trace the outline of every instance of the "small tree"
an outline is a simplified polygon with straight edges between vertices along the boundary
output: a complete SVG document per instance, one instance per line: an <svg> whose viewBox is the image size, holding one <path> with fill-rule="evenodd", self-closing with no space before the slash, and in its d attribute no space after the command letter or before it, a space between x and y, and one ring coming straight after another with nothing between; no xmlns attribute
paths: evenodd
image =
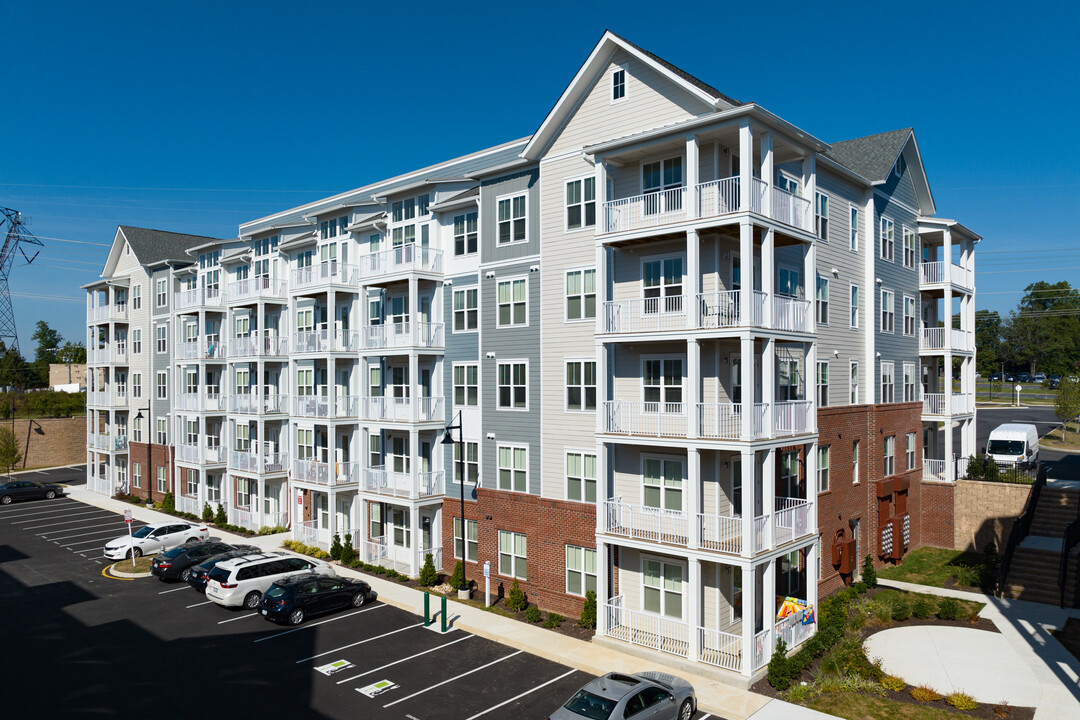
<svg viewBox="0 0 1080 720"><path fill-rule="evenodd" d="M1080 382L1074 381L1069 378L1064 378L1061 383L1056 397L1054 409L1057 417L1063 421L1062 439L1064 442L1068 423L1075 420L1080 413Z"/></svg>
<svg viewBox="0 0 1080 720"><path fill-rule="evenodd" d="M346 565L351 565L357 558L357 554L352 542L352 533L348 532L344 536L344 542L341 547L340 551L339 560Z"/></svg>
<svg viewBox="0 0 1080 720"><path fill-rule="evenodd" d="M225 526L228 521L227 515L223 505L219 503L216 510L213 521L216 526Z"/></svg>
<svg viewBox="0 0 1080 720"><path fill-rule="evenodd" d="M456 590L461 588L464 578L464 571L462 561L459 560L455 565L450 581L450 585Z"/></svg>
<svg viewBox="0 0 1080 720"><path fill-rule="evenodd" d="M214 518L214 512L209 504L210 503L204 503L204 507L201 514L201 518L204 523L209 523L213 522Z"/></svg>
<svg viewBox="0 0 1080 720"><path fill-rule="evenodd" d="M597 599L596 592L592 590L587 590L583 607L578 623L579 627L590 629L595 629L597 621Z"/></svg>
<svg viewBox="0 0 1080 720"><path fill-rule="evenodd" d="M424 587L431 587L438 583L438 574L434 566L432 553L426 553L425 560L419 578L419 584Z"/></svg>
<svg viewBox="0 0 1080 720"><path fill-rule="evenodd" d="M507 606L510 610L517 611L524 611L528 604L526 595L519 585L517 578L513 582L507 598Z"/></svg>
<svg viewBox="0 0 1080 720"><path fill-rule="evenodd" d="M872 555L867 554L864 560L862 571L862 576L861 580L865 583L868 588L876 588L878 583Z"/></svg>
<svg viewBox="0 0 1080 720"><path fill-rule="evenodd" d="M161 505L162 510L166 512L175 512L175 499L173 493L170 492L165 494L162 500Z"/></svg>
<svg viewBox="0 0 1080 720"><path fill-rule="evenodd" d="M342 552L342 545L340 537L337 533L334 533L329 550L330 557L334 560L341 560Z"/></svg>
<svg viewBox="0 0 1080 720"><path fill-rule="evenodd" d="M777 643L773 654L768 664L768 682L775 689L781 691L787 690L790 685L791 679L791 671L790 662L786 655L787 651L786 642L781 639Z"/></svg>
<svg viewBox="0 0 1080 720"><path fill-rule="evenodd" d="M9 475L14 467L22 460L22 455L19 450L17 442L12 431L6 427L0 430L0 467Z"/></svg>

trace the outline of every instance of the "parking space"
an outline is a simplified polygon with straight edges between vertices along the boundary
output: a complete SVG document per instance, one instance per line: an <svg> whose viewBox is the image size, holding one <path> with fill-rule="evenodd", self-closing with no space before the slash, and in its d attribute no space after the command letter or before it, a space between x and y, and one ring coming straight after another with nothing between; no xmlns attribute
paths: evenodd
<svg viewBox="0 0 1080 720"><path fill-rule="evenodd" d="M57 546L96 565L105 565L111 563L102 557L104 543L129 532L122 514L94 507L67 497L61 497L53 500L26 501L0 507L0 524ZM132 532L137 530L145 524L137 522L132 524Z"/></svg>

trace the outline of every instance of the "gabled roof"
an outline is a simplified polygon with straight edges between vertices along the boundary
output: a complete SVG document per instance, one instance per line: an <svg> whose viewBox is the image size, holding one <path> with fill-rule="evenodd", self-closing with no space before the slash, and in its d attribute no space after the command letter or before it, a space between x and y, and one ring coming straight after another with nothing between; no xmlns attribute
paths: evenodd
<svg viewBox="0 0 1080 720"><path fill-rule="evenodd" d="M188 263L192 261L186 250L210 242L225 242L222 239L121 225L119 229L142 265L148 266L170 261Z"/></svg>
<svg viewBox="0 0 1080 720"><path fill-rule="evenodd" d="M913 131L911 127L878 134L832 143L826 155L875 184L882 183L886 181L897 159Z"/></svg>
<svg viewBox="0 0 1080 720"><path fill-rule="evenodd" d="M723 110L742 105L739 101L732 99L701 80L608 30L601 38L521 153L522 157L537 159L551 143L565 119L573 112L592 86L594 79L607 63L612 54L621 49L667 77L706 104L717 110Z"/></svg>

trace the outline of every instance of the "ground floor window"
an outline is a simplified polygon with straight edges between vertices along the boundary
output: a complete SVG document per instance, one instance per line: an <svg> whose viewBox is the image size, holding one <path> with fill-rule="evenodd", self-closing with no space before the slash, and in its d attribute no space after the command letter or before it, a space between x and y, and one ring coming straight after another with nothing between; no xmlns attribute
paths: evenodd
<svg viewBox="0 0 1080 720"><path fill-rule="evenodd" d="M166 493L168 490L167 468L163 466L157 466L157 488L158 492Z"/></svg>
<svg viewBox="0 0 1080 720"><path fill-rule="evenodd" d="M499 557L499 574L520 579L527 579L526 565L527 555L527 540L525 534L499 530L498 535Z"/></svg>
<svg viewBox="0 0 1080 720"><path fill-rule="evenodd" d="M476 562L478 557L478 525L476 520L467 520L465 525L467 537L465 541L466 559L471 562ZM453 518L454 548L454 557L458 559L462 558L462 550L461 517Z"/></svg>
<svg viewBox="0 0 1080 720"><path fill-rule="evenodd" d="M185 495L192 497L198 496L198 471L193 469L186 469L186 478Z"/></svg>
<svg viewBox="0 0 1080 720"><path fill-rule="evenodd" d="M221 503L221 477L216 475L207 475L207 501L210 503Z"/></svg>
<svg viewBox="0 0 1080 720"><path fill-rule="evenodd" d="M410 547L411 539L410 516L409 510L404 508L392 508L390 512L391 525L393 526L393 545L400 547Z"/></svg>
<svg viewBox="0 0 1080 720"><path fill-rule="evenodd" d="M236 502L238 507L246 508L250 506L250 479L243 477L238 477L235 479L236 487Z"/></svg>
<svg viewBox="0 0 1080 720"><path fill-rule="evenodd" d="M683 579L684 571L682 565L659 560L645 558L643 562L643 608L647 612L678 619L683 618Z"/></svg>
<svg viewBox="0 0 1080 720"><path fill-rule="evenodd" d="M141 463L133 462L132 465L132 488L141 488Z"/></svg>
<svg viewBox="0 0 1080 720"><path fill-rule="evenodd" d="M597 589L596 558L596 550L572 545L566 545L566 567L567 577L566 586L568 594L583 596L590 590L595 593Z"/></svg>

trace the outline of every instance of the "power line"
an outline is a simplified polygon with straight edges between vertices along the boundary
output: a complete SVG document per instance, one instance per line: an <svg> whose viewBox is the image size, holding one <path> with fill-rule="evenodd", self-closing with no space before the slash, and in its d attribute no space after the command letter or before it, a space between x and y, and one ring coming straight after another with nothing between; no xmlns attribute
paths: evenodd
<svg viewBox="0 0 1080 720"><path fill-rule="evenodd" d="M79 244L104 247L111 247L113 243L99 243L87 241L82 241L66 239L37 235L38 239L45 239L64 243Z"/></svg>
<svg viewBox="0 0 1080 720"><path fill-rule="evenodd" d="M976 270L976 274L1000 274L1011 273L1034 272L1047 271L1045 272L1080 269L1080 266L1071 266L1069 267L1039 268L1035 268L1018 270L1007 270L985 271Z"/></svg>
<svg viewBox="0 0 1080 720"><path fill-rule="evenodd" d="M326 193L331 194L341 190L316 190L312 189L302 190L295 189L291 190L243 189L195 188L163 187L108 186L48 184L18 183L0 183L0 186L17 187L32 187L55 188L118 190L151 191L162 191L213 192L260 193Z"/></svg>

